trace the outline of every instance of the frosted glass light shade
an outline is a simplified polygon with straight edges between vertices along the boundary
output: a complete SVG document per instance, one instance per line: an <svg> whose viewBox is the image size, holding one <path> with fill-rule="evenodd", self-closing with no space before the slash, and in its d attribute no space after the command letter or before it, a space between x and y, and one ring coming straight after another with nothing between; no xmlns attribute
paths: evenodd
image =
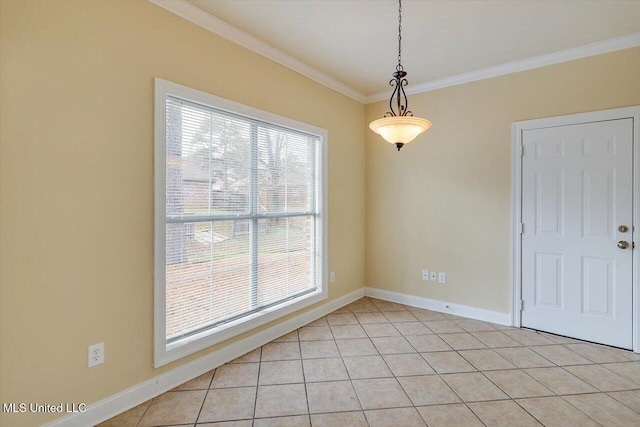
<svg viewBox="0 0 640 427"><path fill-rule="evenodd" d="M416 138L420 134L429 129L432 125L430 121L420 118L408 116L396 116L378 119L369 124L370 129L384 138L388 142L392 144L401 144L401 146L410 142Z"/></svg>

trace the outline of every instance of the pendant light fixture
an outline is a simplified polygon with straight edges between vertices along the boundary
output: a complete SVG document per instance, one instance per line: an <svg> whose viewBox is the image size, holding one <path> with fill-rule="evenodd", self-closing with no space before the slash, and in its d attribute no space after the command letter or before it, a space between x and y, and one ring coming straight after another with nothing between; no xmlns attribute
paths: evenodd
<svg viewBox="0 0 640 427"><path fill-rule="evenodd" d="M369 124L370 129L381 136L388 142L395 145L398 151L406 144L412 141L420 134L426 131L432 126L431 122L423 118L413 117L413 113L408 108L408 101L404 88L408 83L405 72L401 63L402 41L402 0L399 0L398 37L398 63L396 70L393 74L394 79L390 80L389 84L394 88L389 101L389 106L390 110L380 119L374 121Z"/></svg>

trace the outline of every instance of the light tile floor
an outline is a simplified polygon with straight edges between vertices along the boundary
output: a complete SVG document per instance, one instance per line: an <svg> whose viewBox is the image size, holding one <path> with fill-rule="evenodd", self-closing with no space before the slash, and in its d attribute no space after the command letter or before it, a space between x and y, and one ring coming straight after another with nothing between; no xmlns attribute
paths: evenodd
<svg viewBox="0 0 640 427"><path fill-rule="evenodd" d="M511 328L364 297L355 302L106 422L100 426L192 426L227 427L368 426L372 427L449 426L640 426L640 354L528 330Z"/></svg>

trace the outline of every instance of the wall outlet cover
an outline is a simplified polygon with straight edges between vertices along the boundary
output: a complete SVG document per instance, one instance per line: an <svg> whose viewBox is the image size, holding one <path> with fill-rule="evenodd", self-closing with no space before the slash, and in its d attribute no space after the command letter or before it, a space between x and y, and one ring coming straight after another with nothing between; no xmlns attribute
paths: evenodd
<svg viewBox="0 0 640 427"><path fill-rule="evenodd" d="M430 280L432 281L436 281L437 279L437 272L433 271L431 271L430 274Z"/></svg>
<svg viewBox="0 0 640 427"><path fill-rule="evenodd" d="M104 343L103 342L89 346L88 351L88 367L92 367L104 363Z"/></svg>

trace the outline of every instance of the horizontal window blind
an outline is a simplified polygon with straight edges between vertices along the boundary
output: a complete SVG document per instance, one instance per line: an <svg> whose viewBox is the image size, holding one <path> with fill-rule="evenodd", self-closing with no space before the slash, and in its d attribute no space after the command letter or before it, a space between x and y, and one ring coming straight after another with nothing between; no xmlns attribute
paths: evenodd
<svg viewBox="0 0 640 427"><path fill-rule="evenodd" d="M318 171L320 163L318 136L171 96L166 96L166 168L165 175L166 201L165 259L166 321L166 340L168 344L237 320L317 289L318 256L318 198L321 191Z"/></svg>

